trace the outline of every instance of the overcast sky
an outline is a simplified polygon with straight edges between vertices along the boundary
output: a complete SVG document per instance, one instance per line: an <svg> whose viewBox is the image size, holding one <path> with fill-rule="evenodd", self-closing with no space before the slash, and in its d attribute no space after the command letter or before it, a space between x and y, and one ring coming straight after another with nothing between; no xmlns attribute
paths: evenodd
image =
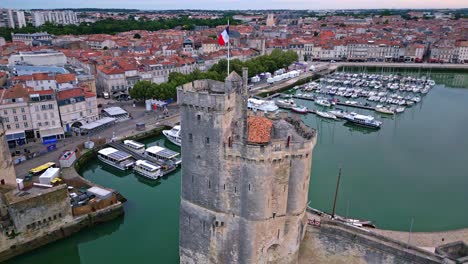
<svg viewBox="0 0 468 264"><path fill-rule="evenodd" d="M468 8L468 0L379 0L277 0L175 0L76 0L72 1L62 0L1 0L0 7L14 8L19 9L28 9L39 8L43 9L52 8L123 8L146 9L248 9L353 9L376 8Z"/></svg>

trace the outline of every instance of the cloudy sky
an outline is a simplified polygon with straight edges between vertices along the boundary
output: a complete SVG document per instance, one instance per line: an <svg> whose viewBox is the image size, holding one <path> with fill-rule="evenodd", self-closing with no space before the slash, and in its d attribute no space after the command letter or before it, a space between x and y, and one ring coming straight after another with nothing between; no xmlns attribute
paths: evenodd
<svg viewBox="0 0 468 264"><path fill-rule="evenodd" d="M53 8L79 8L83 7L94 8L124 8L147 9L350 9L373 8L468 8L468 0L379 0L280 0L190 0L92 0L77 0L73 1L59 0L1 0L0 7L23 9L42 8L42 9Z"/></svg>

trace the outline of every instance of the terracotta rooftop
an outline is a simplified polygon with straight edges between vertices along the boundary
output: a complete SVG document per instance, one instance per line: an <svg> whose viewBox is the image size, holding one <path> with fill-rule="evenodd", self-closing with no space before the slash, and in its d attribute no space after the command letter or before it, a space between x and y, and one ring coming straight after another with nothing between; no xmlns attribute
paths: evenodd
<svg viewBox="0 0 468 264"><path fill-rule="evenodd" d="M65 83L72 82L76 80L76 78L75 74L71 73L67 74L58 74L55 76L58 83Z"/></svg>
<svg viewBox="0 0 468 264"><path fill-rule="evenodd" d="M84 92L82 88L74 88L72 89L64 90L57 92L57 98L58 100L62 100L76 97L85 95L84 94Z"/></svg>
<svg viewBox="0 0 468 264"><path fill-rule="evenodd" d="M254 117L249 117L247 121L248 123L248 142L251 143L258 143L262 144L267 143L270 141L271 131L273 123L270 119L264 117L260 117L252 116Z"/></svg>

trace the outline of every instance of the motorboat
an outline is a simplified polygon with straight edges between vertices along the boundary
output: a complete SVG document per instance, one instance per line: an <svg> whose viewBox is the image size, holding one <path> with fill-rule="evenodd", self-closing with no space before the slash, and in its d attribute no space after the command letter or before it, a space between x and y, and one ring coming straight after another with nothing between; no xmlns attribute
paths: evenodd
<svg viewBox="0 0 468 264"><path fill-rule="evenodd" d="M294 100L292 99L280 99L276 101L276 104L279 108L290 109L297 106Z"/></svg>
<svg viewBox="0 0 468 264"><path fill-rule="evenodd" d="M181 139L182 141L181 132L181 126L179 125L175 126L172 129L168 130L164 130L162 131L164 135L170 141L174 144L178 146L181 146Z"/></svg>
<svg viewBox="0 0 468 264"><path fill-rule="evenodd" d="M309 111L307 107L303 106L295 106L297 107L292 107L291 110L297 113L304 114L308 113Z"/></svg>
<svg viewBox="0 0 468 264"><path fill-rule="evenodd" d="M375 111L385 114L393 115L394 113L395 112L386 107L378 107L378 105L375 109Z"/></svg>
<svg viewBox="0 0 468 264"><path fill-rule="evenodd" d="M315 99L315 104L327 107L331 107L331 103L328 100L324 99L317 99L316 101Z"/></svg>
<svg viewBox="0 0 468 264"><path fill-rule="evenodd" d="M338 117L333 114L329 112L316 111L316 114L319 116L324 118L336 120L337 118Z"/></svg>
<svg viewBox="0 0 468 264"><path fill-rule="evenodd" d="M256 111L270 112L274 112L278 110L278 106L273 101L263 100L253 98L249 98L248 101L248 105L247 105L249 109Z"/></svg>
<svg viewBox="0 0 468 264"><path fill-rule="evenodd" d="M380 129L382 122L376 120L372 117L369 118L369 116L357 114L353 114L355 115L350 115L346 118L347 122L360 126L376 129Z"/></svg>

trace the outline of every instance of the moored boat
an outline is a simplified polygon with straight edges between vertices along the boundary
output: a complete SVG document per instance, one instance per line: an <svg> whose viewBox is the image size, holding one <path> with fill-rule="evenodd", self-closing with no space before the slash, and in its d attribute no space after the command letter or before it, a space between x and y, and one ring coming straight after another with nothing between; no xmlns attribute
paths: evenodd
<svg viewBox="0 0 468 264"><path fill-rule="evenodd" d="M259 110L260 111L269 112L273 112L279 109L278 108L278 107L273 101L261 100L253 98L249 98L248 101L248 108L253 110L255 111Z"/></svg>
<svg viewBox="0 0 468 264"><path fill-rule="evenodd" d="M129 154L123 151L118 150L110 147L108 147L98 151L98 159L105 163L114 167L121 170L126 170L130 168L134 165L135 159L133 159L132 155Z"/></svg>
<svg viewBox="0 0 468 264"><path fill-rule="evenodd" d="M181 127L180 125L176 125L178 126L174 126L171 130L164 130L162 131L164 135L170 141L174 144L178 146L181 146Z"/></svg>
<svg viewBox="0 0 468 264"><path fill-rule="evenodd" d="M288 109L292 109L290 108L295 107L297 106L293 99L280 99L276 101L276 105L281 108Z"/></svg>
<svg viewBox="0 0 468 264"><path fill-rule="evenodd" d="M382 122L380 121L375 120L373 117L370 117L365 115L353 114L355 115L351 115L346 118L347 122L357 125L370 128L376 129L380 129Z"/></svg>
<svg viewBox="0 0 468 264"><path fill-rule="evenodd" d="M158 146L153 146L148 148L147 148L145 152L145 156L157 162L171 165L176 166L180 165L182 161L179 157L180 153L171 150Z"/></svg>
<svg viewBox="0 0 468 264"><path fill-rule="evenodd" d="M316 114L319 116L324 118L336 120L338 118L335 115L329 112L316 111Z"/></svg>
<svg viewBox="0 0 468 264"><path fill-rule="evenodd" d="M163 176L163 174L161 170L161 166L157 165L145 160L136 160L134 168L134 172L139 174L143 176L148 179L155 180L162 176Z"/></svg>
<svg viewBox="0 0 468 264"><path fill-rule="evenodd" d="M297 113L304 114L308 113L308 108L304 106L295 106L297 107L292 107L291 110Z"/></svg>
<svg viewBox="0 0 468 264"><path fill-rule="evenodd" d="M316 101L315 99L315 104L327 107L331 107L331 103L328 100L324 99L317 99Z"/></svg>
<svg viewBox="0 0 468 264"><path fill-rule="evenodd" d="M376 106L375 111L385 114L393 115L394 113L395 112L386 107L377 107Z"/></svg>
<svg viewBox="0 0 468 264"><path fill-rule="evenodd" d="M125 147L133 151L134 152L141 154L143 154L145 150L145 145L135 141L131 140L124 140L123 142Z"/></svg>

